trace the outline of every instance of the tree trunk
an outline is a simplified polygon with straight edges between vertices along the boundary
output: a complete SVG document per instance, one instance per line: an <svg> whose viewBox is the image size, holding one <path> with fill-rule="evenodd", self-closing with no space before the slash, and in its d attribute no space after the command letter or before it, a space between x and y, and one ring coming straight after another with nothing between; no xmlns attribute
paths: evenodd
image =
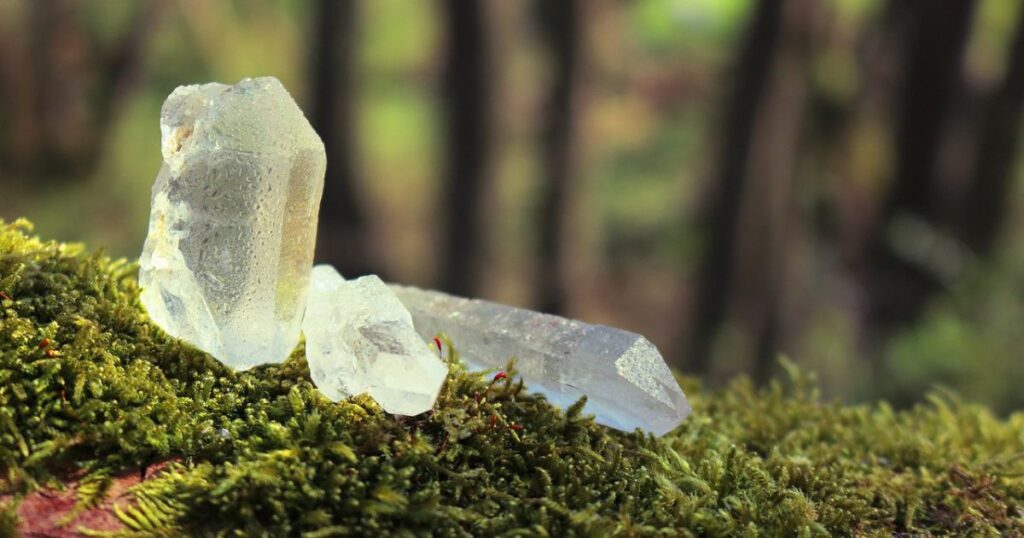
<svg viewBox="0 0 1024 538"><path fill-rule="evenodd" d="M540 140L543 175L537 224L539 269L535 286L539 308L548 313L564 313L568 299L567 282L567 266L565 241L569 234L575 153L578 77L582 37L581 20L581 2L577 0L538 0L535 5L538 21L551 63L551 79L546 99L543 130Z"/></svg>
<svg viewBox="0 0 1024 538"><path fill-rule="evenodd" d="M30 4L28 29L30 33L29 51L33 92L33 118L37 125L35 152L28 161L32 175L39 179L51 181L78 175L74 154L83 142L81 99L85 89L85 70L81 56L73 54L61 54L62 50L81 50L86 44L80 27L75 20L75 8L69 0L40 0Z"/></svg>
<svg viewBox="0 0 1024 538"><path fill-rule="evenodd" d="M709 199L709 210L705 217L704 253L696 274L695 284L696 296L691 309L686 359L696 372L706 373L709 369L711 346L725 316L732 282L740 206L745 190L755 122L762 105L781 31L782 0L760 0L754 10L733 68L734 79L729 99L725 103L724 125L717 162L717 171L711 186L715 190Z"/></svg>
<svg viewBox="0 0 1024 538"><path fill-rule="evenodd" d="M446 64L442 84L446 130L446 170L444 176L443 198L440 205L443 215L438 279L440 288L455 294L470 296L477 294L482 280L482 257L484 222L482 218L490 148L490 83L487 70L488 45L484 4L478 0L444 0L442 4L447 36Z"/></svg>
<svg viewBox="0 0 1024 538"><path fill-rule="evenodd" d="M100 59L100 76L95 104L93 133L104 133L108 136L90 136L86 147L85 168L90 171L94 169L108 149L109 134L124 103L139 86L150 44L163 19L167 3L159 0L149 0L140 3L130 24L111 49L105 52Z"/></svg>
<svg viewBox="0 0 1024 538"><path fill-rule="evenodd" d="M985 256L990 255L1006 217L1009 192L1012 186L1020 138L1020 129L1024 104L1024 8L1020 13L1003 80L991 98L978 141L974 170L964 198L961 214L961 239L978 255Z"/></svg>
<svg viewBox="0 0 1024 538"><path fill-rule="evenodd" d="M346 277L354 277L374 272L366 220L358 198L353 129L355 118L353 105L355 90L352 74L357 44L357 0L317 0L313 17L310 75L311 83L310 120L324 142L327 159L325 182L319 220L316 256L318 261L332 264Z"/></svg>
<svg viewBox="0 0 1024 538"><path fill-rule="evenodd" d="M905 48L904 73L896 131L896 156L895 175L868 244L867 279L867 328L870 341L877 343L893 330L916 319L929 297L941 288L941 282L929 268L909 260L895 249L891 237L901 223L924 224L935 230L952 227L954 219L942 210L938 195L940 188L936 180L936 165L947 122L951 100L961 81L961 65L975 5L975 0L917 0L904 6L908 20Z"/></svg>
<svg viewBox="0 0 1024 538"><path fill-rule="evenodd" d="M739 245L737 295L741 315L754 338L753 377L757 384L767 384L775 370L778 357L787 344L787 284L792 269L788 261L796 247L791 228L796 224L794 196L797 168L803 137L803 120L807 107L814 47L824 13L816 0L787 0L782 13L782 29L774 65L754 129L754 140L747 172L749 185L744 194L741 237L737 241Z"/></svg>

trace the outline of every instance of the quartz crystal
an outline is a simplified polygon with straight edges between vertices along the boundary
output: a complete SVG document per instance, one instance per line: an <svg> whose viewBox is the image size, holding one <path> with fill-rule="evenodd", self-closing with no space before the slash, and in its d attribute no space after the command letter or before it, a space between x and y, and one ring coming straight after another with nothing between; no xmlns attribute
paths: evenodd
<svg viewBox="0 0 1024 538"><path fill-rule="evenodd" d="M164 103L161 114L163 164L152 189L150 225L140 263L141 299L151 318L171 335L191 343L240 371L259 364L284 361L298 342L313 256L318 213L326 164L324 146L290 95L275 77L245 79L232 86L215 83L177 87Z"/></svg>
<svg viewBox="0 0 1024 538"><path fill-rule="evenodd" d="M312 271L310 294L303 329L306 339L306 353L312 379L320 391L335 401L366 392L387 412L402 415L414 415L430 410L448 373L447 366L416 332L409 312L390 289L376 276L365 276L348 282L330 265L317 265Z"/></svg>
<svg viewBox="0 0 1024 538"><path fill-rule="evenodd" d="M463 299L438 292L393 285L392 289L411 312L415 325L421 336L428 338L440 332L446 333L464 360L474 368L502 368L510 357L515 357L517 370L530 390L542 393L554 404L564 408L587 395L586 412L593 413L597 422L620 430L631 431L638 428L661 436L678 426L691 411L689 403L657 349L646 338L634 333L478 300Z"/></svg>

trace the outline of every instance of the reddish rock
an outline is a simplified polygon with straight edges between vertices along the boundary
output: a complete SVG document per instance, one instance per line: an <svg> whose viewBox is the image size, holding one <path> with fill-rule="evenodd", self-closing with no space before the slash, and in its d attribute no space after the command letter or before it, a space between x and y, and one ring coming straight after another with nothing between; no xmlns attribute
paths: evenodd
<svg viewBox="0 0 1024 538"><path fill-rule="evenodd" d="M126 526L114 515L113 508L116 504L123 510L133 502L129 489L142 481L141 474L134 472L115 477L103 503L93 508L83 511L70 521L62 525L62 523L75 507L79 482L75 480L69 481L63 490L44 489L33 492L24 498L17 509L21 522L19 530L24 538L67 538L83 536L80 529L109 532L127 530ZM146 478L150 478L166 464L151 467ZM0 502L8 501L9 497L0 496Z"/></svg>

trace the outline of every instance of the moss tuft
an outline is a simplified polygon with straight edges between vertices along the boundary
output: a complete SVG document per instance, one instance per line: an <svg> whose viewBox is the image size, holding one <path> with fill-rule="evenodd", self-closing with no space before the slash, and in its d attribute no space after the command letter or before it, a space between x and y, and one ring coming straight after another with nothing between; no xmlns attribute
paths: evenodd
<svg viewBox="0 0 1024 538"><path fill-rule="evenodd" d="M662 439L611 431L580 414L581 404L562 413L509 377L493 383L488 375L465 371L456 355L448 356L452 371L434 412L408 419L387 415L365 397L334 404L312 387L301 347L286 363L235 374L202 353L169 337L148 321L140 307L133 266L73 246L31 239L27 222L0 225L0 493L19 498L37 489L77 479L80 509L99 506L114 475L162 464L155 476L133 487L131 504L114 504L112 510L126 529L151 534L258 534L320 536L414 534L461 535L798 535L919 533L1024 534L1024 414L1003 419L942 393L911 410L896 412L885 404L846 406L821 401L811 380L797 371L760 393L741 380L722 392L704 395L692 381L686 384L696 412L683 427ZM0 507L0 537L11 533L17 521L12 505Z"/></svg>
<svg viewBox="0 0 1024 538"><path fill-rule="evenodd" d="M4 503L0 505L0 538L12 538L18 536L18 528L20 520L16 511L16 506L12 503Z"/></svg>

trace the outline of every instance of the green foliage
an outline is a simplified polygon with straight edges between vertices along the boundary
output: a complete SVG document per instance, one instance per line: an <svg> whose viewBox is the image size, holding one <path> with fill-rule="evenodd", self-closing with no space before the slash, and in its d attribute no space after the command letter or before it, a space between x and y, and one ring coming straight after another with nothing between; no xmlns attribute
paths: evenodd
<svg viewBox="0 0 1024 538"><path fill-rule="evenodd" d="M888 372L882 393L887 394L898 403L903 403L909 394L920 394L935 384L956 387L958 392L972 399L992 406L997 411L1004 412L1024 408L1024 391L1019 390L1024 382L1024 370L1020 368L1022 345L1020 326L1024 321L1024 303L1020 299L1024 291L1024 251L1013 250L1000 256L994 263L976 267L948 294L933 303L921 322L909 327L890 342L886 355Z"/></svg>
<svg viewBox="0 0 1024 538"><path fill-rule="evenodd" d="M365 397L334 404L311 385L301 346L286 363L234 374L205 355L166 336L146 319L139 305L132 266L74 247L27 238L25 222L0 227L0 410L0 491L19 495L71 476L81 477L80 507L97 506L113 475L160 462L168 466L133 489L134 504L116 507L115 514L132 533L151 534L344 536L349 535L791 535L939 533L1000 535L1024 532L1024 414L1000 420L986 410L943 395L903 413L884 405L846 406L821 402L811 380L797 372L761 393L742 380L718 394L705 394L687 381L696 413L679 430L661 439L607 430L581 414L582 402L563 412L524 392L521 383L465 371L454 352L448 358L452 371L434 412L408 419L387 415ZM12 509L0 507L0 537L17 523Z"/></svg>

